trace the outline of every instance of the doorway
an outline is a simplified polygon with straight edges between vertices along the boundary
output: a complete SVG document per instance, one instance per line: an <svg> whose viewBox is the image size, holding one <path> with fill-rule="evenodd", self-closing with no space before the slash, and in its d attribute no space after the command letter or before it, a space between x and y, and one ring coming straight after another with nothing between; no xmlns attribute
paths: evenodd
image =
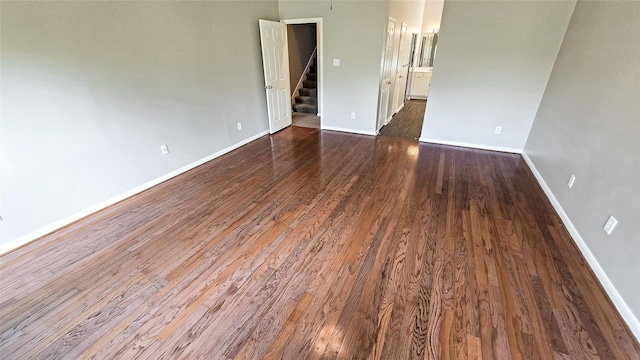
<svg viewBox="0 0 640 360"><path fill-rule="evenodd" d="M401 79L398 74L396 80L396 91L400 91L399 83L406 82L406 90L401 94L396 94L394 104L399 111L388 121L384 125L379 131L379 135L403 138L416 141L420 138L421 134L433 70L434 59L436 54L439 35L439 29L435 28L419 36L413 33L409 55L409 64L406 79ZM397 105L400 101L401 96L404 96L405 103L404 107ZM404 75L405 71L398 66L398 73ZM400 44L399 54L403 53L402 44ZM398 55L398 62L401 62L401 55Z"/></svg>
<svg viewBox="0 0 640 360"><path fill-rule="evenodd" d="M418 40L417 34L413 34L409 56L411 60L406 81L407 85L406 93L402 94L405 98L405 106L394 114L390 122L380 129L379 135L401 138L417 142L421 135L422 128L427 102L433 68L433 62L436 51L438 36L438 29L433 29L428 33L422 34ZM396 80L396 89L401 80L399 76ZM402 49L398 52L402 54Z"/></svg>
<svg viewBox="0 0 640 360"><path fill-rule="evenodd" d="M280 21L288 26L287 32L289 52L289 61L292 116L292 126L322 128L323 90L323 53L322 18L304 18L302 19L286 19Z"/></svg>
<svg viewBox="0 0 640 360"><path fill-rule="evenodd" d="M399 137L415 141L421 137L425 110L428 105L434 62L436 56L439 37L439 32L445 0L424 1L423 15L421 22L417 23L409 17L400 17L397 23L398 28L395 33L395 42L389 38L395 26L391 17L387 19L386 31L382 49L378 111L375 127L379 135ZM390 96L390 101L386 102L381 99ZM389 77L389 70L394 73ZM381 113L385 113L386 106L387 117ZM393 58L389 59L390 52ZM389 63L393 64L390 70Z"/></svg>

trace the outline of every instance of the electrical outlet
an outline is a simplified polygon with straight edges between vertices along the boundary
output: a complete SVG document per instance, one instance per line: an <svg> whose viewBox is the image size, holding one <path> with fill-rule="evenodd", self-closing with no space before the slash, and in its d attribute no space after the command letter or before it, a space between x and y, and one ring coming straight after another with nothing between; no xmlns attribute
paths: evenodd
<svg viewBox="0 0 640 360"><path fill-rule="evenodd" d="M569 180L567 184L568 187L571 188L572 188L576 179L577 178L573 175L571 175Z"/></svg>
<svg viewBox="0 0 640 360"><path fill-rule="evenodd" d="M333 66L340 66L340 59L333 59Z"/></svg>
<svg viewBox="0 0 640 360"><path fill-rule="evenodd" d="M168 154L169 152L167 145L165 144L160 146L161 152L164 155Z"/></svg>
<svg viewBox="0 0 640 360"><path fill-rule="evenodd" d="M495 134L501 134L502 128L501 126L497 126L495 129Z"/></svg>
<svg viewBox="0 0 640 360"><path fill-rule="evenodd" d="M355 119L356 117L356 113L355 112L351 112L351 119Z"/></svg>
<svg viewBox="0 0 640 360"><path fill-rule="evenodd" d="M609 235L610 235L616 226L618 222L613 216L610 216L607 221L603 227L603 230Z"/></svg>
<svg viewBox="0 0 640 360"><path fill-rule="evenodd" d="M242 130L242 123L240 122L237 123L237 128L238 130Z"/></svg>

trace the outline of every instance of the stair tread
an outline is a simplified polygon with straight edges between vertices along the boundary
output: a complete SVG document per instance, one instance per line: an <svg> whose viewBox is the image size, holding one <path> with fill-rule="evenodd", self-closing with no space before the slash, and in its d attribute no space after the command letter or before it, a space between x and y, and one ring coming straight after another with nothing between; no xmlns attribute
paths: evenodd
<svg viewBox="0 0 640 360"><path fill-rule="evenodd" d="M295 104L293 106L293 110L296 112L317 113L317 107L316 105L308 104Z"/></svg>
<svg viewBox="0 0 640 360"><path fill-rule="evenodd" d="M312 96L316 97L317 95L317 89L313 88L300 88L299 91L300 95L305 96Z"/></svg>
<svg viewBox="0 0 640 360"><path fill-rule="evenodd" d="M313 96L309 96L301 95L302 96L297 96L295 97L296 103L305 104L317 104L317 97Z"/></svg>
<svg viewBox="0 0 640 360"><path fill-rule="evenodd" d="M294 104L294 106L302 108L317 108L317 106L313 104L303 104L299 103L301 104Z"/></svg>

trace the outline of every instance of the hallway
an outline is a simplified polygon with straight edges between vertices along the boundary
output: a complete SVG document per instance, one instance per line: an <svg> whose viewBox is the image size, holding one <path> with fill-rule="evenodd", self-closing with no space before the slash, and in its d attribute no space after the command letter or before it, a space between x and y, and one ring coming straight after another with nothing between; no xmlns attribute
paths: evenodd
<svg viewBox="0 0 640 360"><path fill-rule="evenodd" d="M391 121L380 130L379 135L383 136L408 139L409 140L416 141L420 138L426 104L426 100L408 100L400 111L394 115Z"/></svg>

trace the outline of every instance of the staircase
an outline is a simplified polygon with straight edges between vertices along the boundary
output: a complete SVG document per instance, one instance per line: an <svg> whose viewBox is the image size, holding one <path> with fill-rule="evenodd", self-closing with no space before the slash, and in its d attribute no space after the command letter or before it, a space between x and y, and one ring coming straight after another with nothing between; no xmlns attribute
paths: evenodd
<svg viewBox="0 0 640 360"><path fill-rule="evenodd" d="M293 105L293 112L317 114L318 110L317 103L317 83L316 62L317 58L314 52L313 60L312 59L308 70L302 83L302 87L299 90L299 95L295 97L295 102Z"/></svg>

